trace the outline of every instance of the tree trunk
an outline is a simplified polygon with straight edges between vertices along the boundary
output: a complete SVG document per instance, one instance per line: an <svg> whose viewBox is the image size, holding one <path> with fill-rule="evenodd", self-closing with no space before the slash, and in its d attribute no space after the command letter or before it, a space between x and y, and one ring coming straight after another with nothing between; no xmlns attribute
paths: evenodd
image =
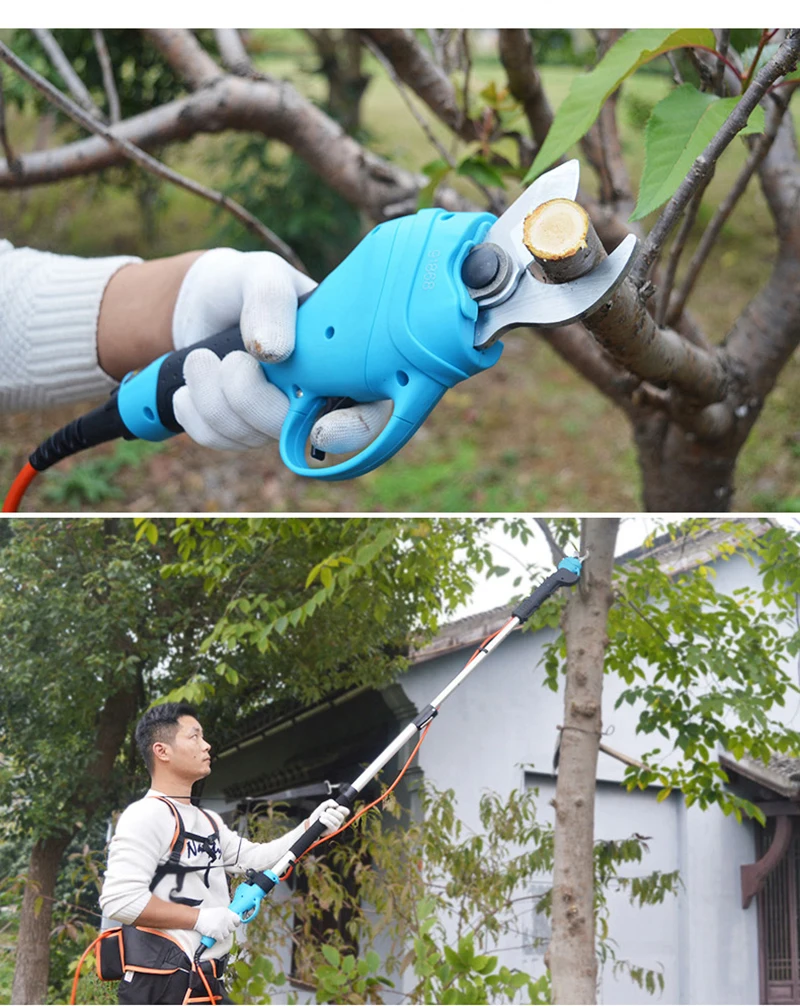
<svg viewBox="0 0 800 1006"><path fill-rule="evenodd" d="M735 468L741 443L739 438L729 437L718 442L704 443L697 440L662 413L650 413L634 419L633 428L642 480L644 508L650 512L726 512L730 510L734 491Z"/></svg>
<svg viewBox="0 0 800 1006"><path fill-rule="evenodd" d="M44 1003L47 999L49 972L49 945L54 891L62 856L71 838L67 833L36 842L31 853L28 875L20 915L20 923L17 941L17 952L11 1000L14 1004Z"/></svg>
<svg viewBox="0 0 800 1006"><path fill-rule="evenodd" d="M601 727L601 706L604 657L607 641L607 618L613 599L611 585L614 551L619 523L618 518L584 518L581 550L589 553L580 587L567 602L564 623L567 653L564 724L562 728L555 805L554 866L552 901L552 937L548 953L555 1003L596 1003L597 963L595 948L593 847L594 843L594 809L596 770Z"/></svg>
<svg viewBox="0 0 800 1006"><path fill-rule="evenodd" d="M21 911L12 994L12 1004L45 1003L47 995L49 970L49 946L54 892L62 857L72 837L69 832L53 838L38 841L33 848ZM109 697L100 715L96 736L96 758L87 766L85 791L82 799L76 794L74 805L75 813L87 820L96 812L107 791L115 762L124 742L128 727L136 713L136 684L133 680ZM120 651L125 652L123 643Z"/></svg>

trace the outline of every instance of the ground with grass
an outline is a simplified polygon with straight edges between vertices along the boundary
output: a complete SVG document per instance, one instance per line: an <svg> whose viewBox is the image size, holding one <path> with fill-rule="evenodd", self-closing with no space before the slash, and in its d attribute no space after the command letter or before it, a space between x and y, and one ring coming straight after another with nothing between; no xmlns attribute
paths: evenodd
<svg viewBox="0 0 800 1006"><path fill-rule="evenodd" d="M574 510L627 511L640 509L640 480L628 424L622 415L531 332L518 331L506 338L506 350L497 366L449 392L408 446L379 469L355 481L323 484L295 477L282 466L276 446L244 455L221 454L200 448L181 436L161 445L117 443L69 460L37 479L26 497L24 510L231 511L439 511ZM183 191L164 186L156 193L137 194L130 173L115 171L102 181L91 178L4 196L0 209L0 232L14 242L79 255L130 253L154 257L218 243L220 221L214 208ZM775 247L771 221L758 186L752 183L700 278L690 307L716 342L767 277ZM800 360L791 360L741 455L734 508L739 511L800 510ZM415 170L437 155L384 73L374 64L364 103L364 121L374 149ZM83 409L78 404L41 413L0 417L0 485L7 486L33 447ZM642 126L649 108L667 92L670 81L656 74L639 74L625 86L620 106L625 151L635 177L642 169ZM220 186L243 139L230 133L200 138L165 153L167 159L190 176ZM306 93L319 98L325 89L300 35L283 33L263 62L272 75L290 78ZM720 163L700 216L703 223L731 184L747 153L737 140ZM556 107L566 94L575 71L561 67L544 69L545 86ZM11 115L10 132L21 149L33 142L38 123L30 116ZM504 80L497 66L484 60L475 67L473 80ZM459 180L464 189L479 198L468 180ZM444 141L446 130L433 126Z"/></svg>

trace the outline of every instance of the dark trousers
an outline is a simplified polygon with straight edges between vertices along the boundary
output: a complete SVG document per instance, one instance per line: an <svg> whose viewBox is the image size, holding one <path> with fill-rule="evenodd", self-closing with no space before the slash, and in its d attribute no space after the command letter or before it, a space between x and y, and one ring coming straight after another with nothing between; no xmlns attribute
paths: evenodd
<svg viewBox="0 0 800 1006"><path fill-rule="evenodd" d="M200 977L183 970L179 970L172 974L163 975L132 972L131 980L122 979L118 986L118 1001L121 1006L140 1006L140 1004L183 1004L191 982L192 990L190 999L208 1001L208 994ZM214 1001L219 1006L226 1006L233 1003L225 994L222 980L214 978L212 974L206 974L206 979L213 994L223 997Z"/></svg>

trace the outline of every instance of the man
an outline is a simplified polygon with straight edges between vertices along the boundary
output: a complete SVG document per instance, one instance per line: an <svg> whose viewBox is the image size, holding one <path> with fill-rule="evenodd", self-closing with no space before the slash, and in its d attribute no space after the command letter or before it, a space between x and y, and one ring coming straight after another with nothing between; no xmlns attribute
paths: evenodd
<svg viewBox="0 0 800 1006"><path fill-rule="evenodd" d="M124 376L175 349L182 349L239 324L247 352L231 352L223 361L205 347L188 354L183 368L186 385L175 394L175 416L190 437L202 445L222 450L242 450L260 447L271 438L278 439L289 405L286 395L266 380L258 361L278 363L288 358L294 349L297 300L314 289L317 284L274 253L218 248L147 261L129 256L83 258L15 247L0 239L0 412L20 412L108 394ZM391 402L375 402L323 415L312 431L311 442L320 449L334 454L362 450L384 426L391 412Z"/></svg>
<svg viewBox="0 0 800 1006"><path fill-rule="evenodd" d="M151 777L151 787L145 797L131 804L121 815L112 839L100 902L104 915L123 923L124 973L118 992L120 1004L204 1002L226 1003L221 978L240 917L228 908L230 897L225 873L242 874L246 869L269 870L314 820L321 819L328 836L341 827L349 811L330 799L322 803L305 822L278 840L260 844L248 842L228 828L218 815L191 804L191 785L210 774L210 749L192 706L168 702L150 709L137 724L136 741ZM202 975L192 972L192 960L204 934L217 941L201 957Z"/></svg>

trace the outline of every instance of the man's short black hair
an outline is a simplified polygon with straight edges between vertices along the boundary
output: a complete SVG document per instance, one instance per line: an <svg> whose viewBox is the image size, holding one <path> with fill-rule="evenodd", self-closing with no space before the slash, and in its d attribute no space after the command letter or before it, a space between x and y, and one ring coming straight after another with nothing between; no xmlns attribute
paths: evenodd
<svg viewBox="0 0 800 1006"><path fill-rule="evenodd" d="M149 773L153 774L154 763L153 744L158 741L165 742L174 742L175 733L178 727L178 719L183 716L191 716L197 718L196 710L191 706L185 703L163 703L148 710L140 719L135 732L135 741Z"/></svg>

